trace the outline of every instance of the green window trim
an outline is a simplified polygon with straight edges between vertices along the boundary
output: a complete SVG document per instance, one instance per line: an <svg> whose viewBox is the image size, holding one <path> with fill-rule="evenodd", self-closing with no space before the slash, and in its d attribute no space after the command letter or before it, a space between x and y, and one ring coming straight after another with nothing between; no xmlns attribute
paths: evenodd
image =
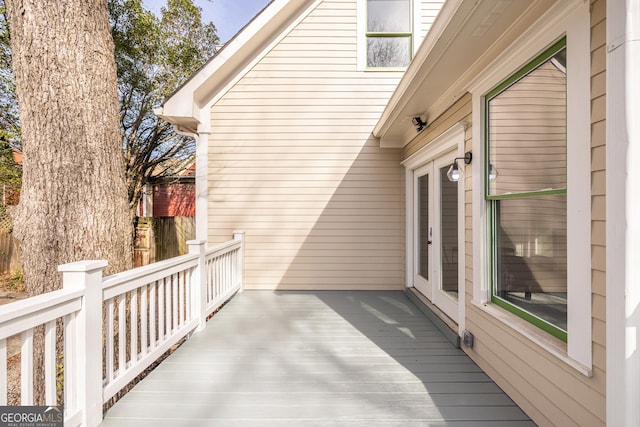
<svg viewBox="0 0 640 427"><path fill-rule="evenodd" d="M487 93L485 96L485 105L493 98L498 95L535 69L555 55L559 51L566 47L566 37L563 37L523 67Z"/></svg>
<svg viewBox="0 0 640 427"><path fill-rule="evenodd" d="M563 37L521 68L485 94L483 98L484 140L485 159L484 164L484 196L488 203L490 226L490 277L491 283L490 288L491 302L524 320L564 342L568 342L568 331L541 318L513 304L498 296L497 246L496 239L498 235L496 213L497 209L496 205L499 201L503 200L550 195L567 195L566 180L564 188L559 188L509 193L491 196L489 187L490 151L489 102L512 86L562 50L566 48L566 37Z"/></svg>
<svg viewBox="0 0 640 427"><path fill-rule="evenodd" d="M557 52L566 47L566 36L560 39L523 67L485 94L483 102L484 106L484 137L485 153L489 153L489 102L539 66L554 56ZM543 191L520 193L523 196L518 196L514 194L499 196L494 196L489 194L489 175L490 163L485 155L484 170L484 191L486 200L496 200L509 197L523 197L526 195L541 194L557 194L558 189L551 190L547 193Z"/></svg>
<svg viewBox="0 0 640 427"><path fill-rule="evenodd" d="M565 342L568 340L568 332L504 300L496 295L497 278L496 277L496 255L495 250L496 246L494 242L496 226L495 215L494 216L495 209L491 206L490 211L491 246L490 257L491 292L491 302L530 323L553 336Z"/></svg>

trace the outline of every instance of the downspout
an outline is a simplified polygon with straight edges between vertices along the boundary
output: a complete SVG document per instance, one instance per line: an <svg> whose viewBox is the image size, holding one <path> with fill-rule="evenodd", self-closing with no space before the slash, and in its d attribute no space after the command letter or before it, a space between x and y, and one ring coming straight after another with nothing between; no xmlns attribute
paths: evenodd
<svg viewBox="0 0 640 427"><path fill-rule="evenodd" d="M636 0L607 0L606 24L607 28L606 103L606 314L607 359L606 399L607 425L625 427L640 426L640 420L640 298L640 119L640 21L640 3Z"/></svg>
<svg viewBox="0 0 640 427"><path fill-rule="evenodd" d="M176 133L182 136L194 138L196 143L196 157L195 161L196 165L195 176L195 240L208 241L208 185L207 174L208 152L208 141L210 132L208 129L204 130L201 123L198 127L198 133L183 130L177 125L173 126Z"/></svg>

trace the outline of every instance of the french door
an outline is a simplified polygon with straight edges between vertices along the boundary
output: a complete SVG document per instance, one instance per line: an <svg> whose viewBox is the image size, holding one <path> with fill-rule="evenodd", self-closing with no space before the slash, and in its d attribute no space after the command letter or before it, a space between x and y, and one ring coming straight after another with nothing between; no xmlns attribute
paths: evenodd
<svg viewBox="0 0 640 427"><path fill-rule="evenodd" d="M449 317L457 322L458 316L459 267L459 221L458 182L452 182L447 177L447 172L456 157L455 150L431 160L413 171L413 197L414 217L413 226L414 257L413 264L414 286Z"/></svg>

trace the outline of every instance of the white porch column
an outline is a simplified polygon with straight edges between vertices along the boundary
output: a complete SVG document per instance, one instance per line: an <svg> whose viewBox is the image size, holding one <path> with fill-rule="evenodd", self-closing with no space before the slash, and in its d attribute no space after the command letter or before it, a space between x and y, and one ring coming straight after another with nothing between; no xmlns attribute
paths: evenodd
<svg viewBox="0 0 640 427"><path fill-rule="evenodd" d="M195 236L195 240L199 240L208 241L208 173L207 169L208 157L208 149L210 130L199 130L195 138L196 140L196 178L195 183L196 205L196 215L195 223L196 227Z"/></svg>
<svg viewBox="0 0 640 427"><path fill-rule="evenodd" d="M65 372L65 386L69 385L73 390L65 390L65 394L70 396L74 393L79 407L82 411L82 426L98 426L102 420L103 395L102 376L102 306L103 302L102 281L103 269L109 264L105 260L83 261L61 265L57 268L63 275L63 289L80 289L85 291L82 300L82 307L78 313L76 320L77 328L75 337L67 337L68 341L76 344L75 348L65 348L65 360L72 360L76 363L65 366L71 372ZM68 354L71 350L75 354Z"/></svg>
<svg viewBox="0 0 640 427"><path fill-rule="evenodd" d="M607 0L607 21L606 154L606 272L607 392L607 425L625 427L640 426L640 301L640 119L640 25L640 3L636 0Z"/></svg>

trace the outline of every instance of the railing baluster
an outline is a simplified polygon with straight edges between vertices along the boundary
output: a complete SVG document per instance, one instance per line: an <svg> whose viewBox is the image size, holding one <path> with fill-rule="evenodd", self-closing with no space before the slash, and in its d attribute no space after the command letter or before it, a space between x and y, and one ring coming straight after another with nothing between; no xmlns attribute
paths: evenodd
<svg viewBox="0 0 640 427"><path fill-rule="evenodd" d="M171 324L172 302L171 282L170 278L164 278L165 300L165 310L166 308L165 319L166 323L165 328L166 339L171 335L172 329Z"/></svg>
<svg viewBox="0 0 640 427"><path fill-rule="evenodd" d="M165 295L164 280L160 280L158 284L158 345L164 341L165 329Z"/></svg>
<svg viewBox="0 0 640 427"><path fill-rule="evenodd" d="M173 302L172 307L173 311L172 316L172 331L176 331L178 328L178 307L179 303L178 292L178 288L179 274L177 273L172 275L170 280L171 282L171 287L173 294L172 300Z"/></svg>
<svg viewBox="0 0 640 427"><path fill-rule="evenodd" d="M76 323L76 313L68 314L64 319L64 354L63 358L64 368L63 386L64 394L64 401L65 411L72 413L78 408L77 383L77 375L75 367L77 366L76 349L77 343L76 334L77 330ZM108 365L107 366L107 372L109 372Z"/></svg>
<svg viewBox="0 0 640 427"><path fill-rule="evenodd" d="M118 298L118 376L122 375L126 369L126 299L125 295L120 295Z"/></svg>
<svg viewBox="0 0 640 427"><path fill-rule="evenodd" d="M185 305L185 298L186 286L185 281L188 275L188 271L184 271L186 272L179 273L178 289L179 301L179 326L182 327L185 322L185 312L186 308Z"/></svg>
<svg viewBox="0 0 640 427"><path fill-rule="evenodd" d="M113 380L115 367L115 360L114 349L115 345L114 330L115 326L114 321L114 301L111 297L106 304L106 316L107 320L106 331L106 355L105 353L107 376L109 382Z"/></svg>
<svg viewBox="0 0 640 427"><path fill-rule="evenodd" d="M208 279L207 278L208 289L206 301L207 307L215 298L215 260L211 260L206 263L207 267L207 271Z"/></svg>
<svg viewBox="0 0 640 427"><path fill-rule="evenodd" d="M138 357L138 291L133 289L130 294L130 320L129 324L130 336L130 359L132 366L137 361Z"/></svg>
<svg viewBox="0 0 640 427"><path fill-rule="evenodd" d="M6 406L7 404L8 385L7 384L7 339L0 339L0 406Z"/></svg>
<svg viewBox="0 0 640 427"><path fill-rule="evenodd" d="M150 301L149 308L150 326L149 333L150 345L150 349L156 348L157 344L157 338L156 334L157 328L157 319L156 313L158 312L157 299L157 295L158 291L157 286L157 282L153 282L150 286Z"/></svg>
<svg viewBox="0 0 640 427"><path fill-rule="evenodd" d="M141 358L145 357L148 351L148 308L148 286L144 285L141 289L140 313L141 315L140 335L141 347Z"/></svg>
<svg viewBox="0 0 640 427"><path fill-rule="evenodd" d="M45 326L45 351L44 355L45 359L45 404L49 406L56 405L57 398L56 397L56 375L57 371L56 360L56 321L50 321Z"/></svg>
<svg viewBox="0 0 640 427"><path fill-rule="evenodd" d="M216 290L214 295L213 296L213 300L214 302L218 300L220 293L220 288L221 282L220 277L221 279L220 268L220 257L219 257L214 260L215 269L215 286Z"/></svg>
<svg viewBox="0 0 640 427"><path fill-rule="evenodd" d="M193 267L186 272L185 281L185 321L187 322L193 319L192 312L192 300L191 296L193 295L192 290L192 281L194 276L193 271Z"/></svg>
<svg viewBox="0 0 640 427"><path fill-rule="evenodd" d="M22 338L21 353L21 405L28 406L33 404L33 329L28 329L22 333L21 340Z"/></svg>

